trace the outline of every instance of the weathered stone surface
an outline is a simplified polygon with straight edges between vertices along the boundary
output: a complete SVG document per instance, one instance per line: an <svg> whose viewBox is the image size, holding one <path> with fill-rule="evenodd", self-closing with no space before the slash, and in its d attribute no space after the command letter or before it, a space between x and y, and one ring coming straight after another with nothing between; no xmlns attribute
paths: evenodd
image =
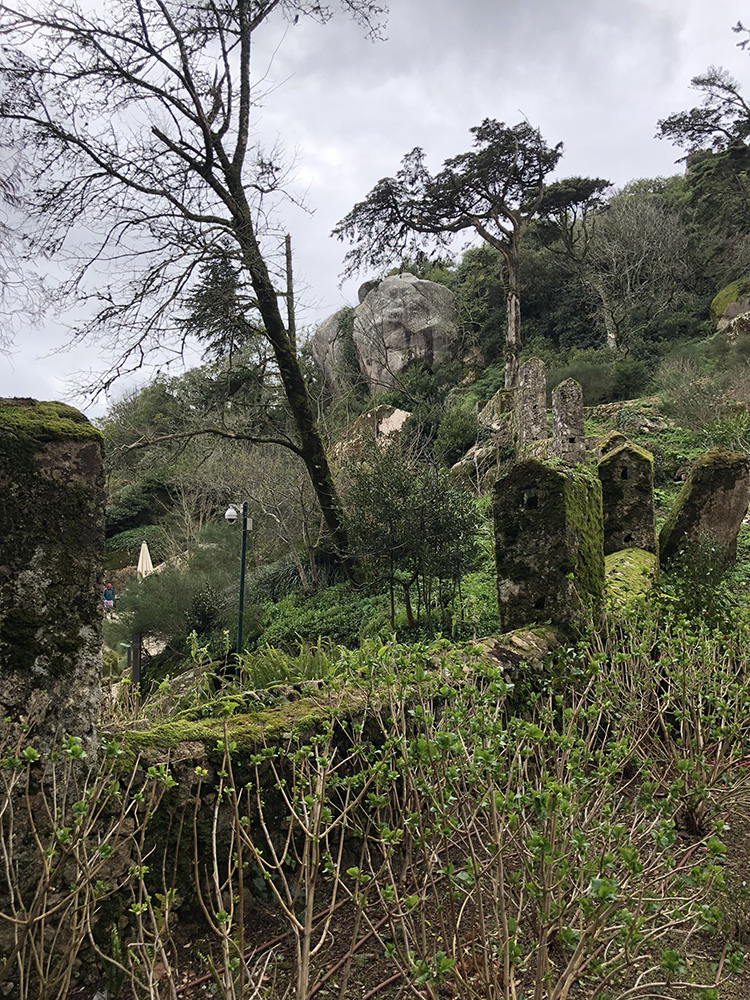
<svg viewBox="0 0 750 1000"><path fill-rule="evenodd" d="M365 281L358 289L358 302L362 303L368 294L379 286L381 280L379 279Z"/></svg>
<svg viewBox="0 0 750 1000"><path fill-rule="evenodd" d="M320 368L325 382L331 388L344 384L359 373L359 364L352 338L354 317L354 310L349 307L344 307L321 323L317 328L312 339L312 354Z"/></svg>
<svg viewBox="0 0 750 1000"><path fill-rule="evenodd" d="M450 468L450 477L454 485L480 493L488 474L497 468L497 448L495 444L484 443L475 445L457 462Z"/></svg>
<svg viewBox="0 0 750 1000"><path fill-rule="evenodd" d="M710 307L710 313L716 329L720 331L725 329L738 317L750 310L750 276L744 276L726 286L720 290L712 301Z"/></svg>
<svg viewBox="0 0 750 1000"><path fill-rule="evenodd" d="M367 442L386 438L399 433L410 416L410 412L389 405L383 404L361 415L347 425L341 438L334 446L332 450L333 457L339 460L348 456L358 457L362 454L363 448Z"/></svg>
<svg viewBox="0 0 750 1000"><path fill-rule="evenodd" d="M100 699L101 647L101 568L104 545L104 490L101 435L77 410L60 403L18 399L0 399L0 654L0 716L30 726L40 750L65 733L77 735L93 746Z"/></svg>
<svg viewBox="0 0 750 1000"><path fill-rule="evenodd" d="M605 556L605 585L607 598L617 608L623 609L633 602L641 601L655 585L658 579L659 561L657 553L637 548L630 548L624 550L612 552Z"/></svg>
<svg viewBox="0 0 750 1000"><path fill-rule="evenodd" d="M392 386L397 375L414 361L421 360L428 364L435 364L455 357L460 347L454 296L446 287L405 273L385 279L369 292L355 310L353 338L361 369L374 389Z"/></svg>
<svg viewBox="0 0 750 1000"><path fill-rule="evenodd" d="M719 448L705 453L694 464L660 532L659 547L661 564L663 568L680 552L695 544L710 543L723 551L726 564L731 563L736 556L737 534L750 500L750 460L745 456Z"/></svg>
<svg viewBox="0 0 750 1000"><path fill-rule="evenodd" d="M595 446L600 458L609 452L627 443L628 439L625 435L618 431L612 430L596 442Z"/></svg>
<svg viewBox="0 0 750 1000"><path fill-rule="evenodd" d="M502 627L507 630L549 621L556 627L571 627L579 619L585 606L600 603L603 594L604 570L601 485L597 477L587 468L563 469L537 459L527 459L518 463L494 485L493 501L499 610Z"/></svg>
<svg viewBox="0 0 750 1000"><path fill-rule="evenodd" d="M502 423L501 417L514 411L516 393L515 389L499 389L487 403L478 411L477 418L479 426L495 431L499 430Z"/></svg>
<svg viewBox="0 0 750 1000"><path fill-rule="evenodd" d="M548 438L546 399L546 381L544 361L532 358L521 366L519 373L519 380L516 398L516 433L518 446L521 451L530 443Z"/></svg>
<svg viewBox="0 0 750 1000"><path fill-rule="evenodd" d="M566 379L552 391L553 441L553 450L555 455L567 464L573 465L585 462L585 441L583 399L583 391L581 385L573 379Z"/></svg>
<svg viewBox="0 0 750 1000"><path fill-rule="evenodd" d="M602 486L604 530L604 555L628 548L636 548L656 553L656 534L653 490L654 484L653 458L651 454L638 446L626 441L604 455L596 467Z"/></svg>

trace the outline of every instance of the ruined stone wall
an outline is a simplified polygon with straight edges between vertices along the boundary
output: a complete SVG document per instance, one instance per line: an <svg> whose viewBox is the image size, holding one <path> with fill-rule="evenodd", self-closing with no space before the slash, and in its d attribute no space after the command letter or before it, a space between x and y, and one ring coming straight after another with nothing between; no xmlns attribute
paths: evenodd
<svg viewBox="0 0 750 1000"><path fill-rule="evenodd" d="M747 510L750 497L750 460L744 456L719 447L704 454L696 461L661 530L659 537L659 549L661 564L663 568L680 553L691 546L706 543L713 545L722 551L724 563L729 564L735 560L738 530Z"/></svg>
<svg viewBox="0 0 750 1000"><path fill-rule="evenodd" d="M493 500L499 613L503 632L536 623L551 622L554 627L571 627L580 619L587 606L601 602L604 584L604 566L601 485L591 470L579 467L573 469L532 458L518 463L494 485Z"/></svg>
<svg viewBox="0 0 750 1000"><path fill-rule="evenodd" d="M76 410L61 403L39 402L29 399L0 399L0 646L0 717L29 726L40 748L68 732L93 745L100 698L101 636L101 569L104 544L104 489L101 434Z"/></svg>
<svg viewBox="0 0 750 1000"><path fill-rule="evenodd" d="M652 553L656 552L653 457L650 453L636 445L623 439L623 443L606 452L598 464L597 471L602 484L604 524L604 547L605 555L629 548L636 548Z"/></svg>

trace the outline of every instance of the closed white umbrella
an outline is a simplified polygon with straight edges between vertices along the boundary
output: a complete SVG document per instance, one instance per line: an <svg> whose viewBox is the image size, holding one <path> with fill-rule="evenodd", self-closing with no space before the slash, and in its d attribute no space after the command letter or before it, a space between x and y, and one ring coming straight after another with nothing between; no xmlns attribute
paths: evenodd
<svg viewBox="0 0 750 1000"><path fill-rule="evenodd" d="M152 574L154 570L150 554L147 543L144 541L141 547L137 569L138 578L144 578Z"/></svg>

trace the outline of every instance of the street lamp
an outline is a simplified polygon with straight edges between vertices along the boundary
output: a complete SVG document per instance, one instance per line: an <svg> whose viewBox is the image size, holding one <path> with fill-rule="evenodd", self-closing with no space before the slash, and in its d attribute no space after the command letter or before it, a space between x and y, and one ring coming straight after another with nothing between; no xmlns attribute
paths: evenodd
<svg viewBox="0 0 750 1000"><path fill-rule="evenodd" d="M241 506L239 514L234 505L230 505L224 515L227 522L233 525L240 517L242 522L241 551L238 616L237 625L237 641L236 650L238 661L241 654L242 646L245 575L246 549L248 525L252 530L252 518L248 519L248 504L245 500Z"/></svg>

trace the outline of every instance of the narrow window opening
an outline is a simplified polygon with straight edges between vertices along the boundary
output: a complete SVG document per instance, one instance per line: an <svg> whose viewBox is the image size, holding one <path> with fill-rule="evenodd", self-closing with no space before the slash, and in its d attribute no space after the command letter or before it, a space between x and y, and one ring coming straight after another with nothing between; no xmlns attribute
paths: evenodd
<svg viewBox="0 0 750 1000"><path fill-rule="evenodd" d="M576 438L574 437L569 437L567 442L571 444L576 443Z"/></svg>
<svg viewBox="0 0 750 1000"><path fill-rule="evenodd" d="M628 470L626 467L621 469L620 477L623 481L628 479Z"/></svg>
<svg viewBox="0 0 750 1000"><path fill-rule="evenodd" d="M540 611L544 610L545 606L546 598L542 597L535 602L534 607L535 609Z"/></svg>
<svg viewBox="0 0 750 1000"><path fill-rule="evenodd" d="M623 540L625 543L629 543L633 541L633 538L632 534L629 534L625 535Z"/></svg>
<svg viewBox="0 0 750 1000"><path fill-rule="evenodd" d="M528 495L526 498L526 502L525 504L527 509L538 509L538 497L535 495Z"/></svg>

